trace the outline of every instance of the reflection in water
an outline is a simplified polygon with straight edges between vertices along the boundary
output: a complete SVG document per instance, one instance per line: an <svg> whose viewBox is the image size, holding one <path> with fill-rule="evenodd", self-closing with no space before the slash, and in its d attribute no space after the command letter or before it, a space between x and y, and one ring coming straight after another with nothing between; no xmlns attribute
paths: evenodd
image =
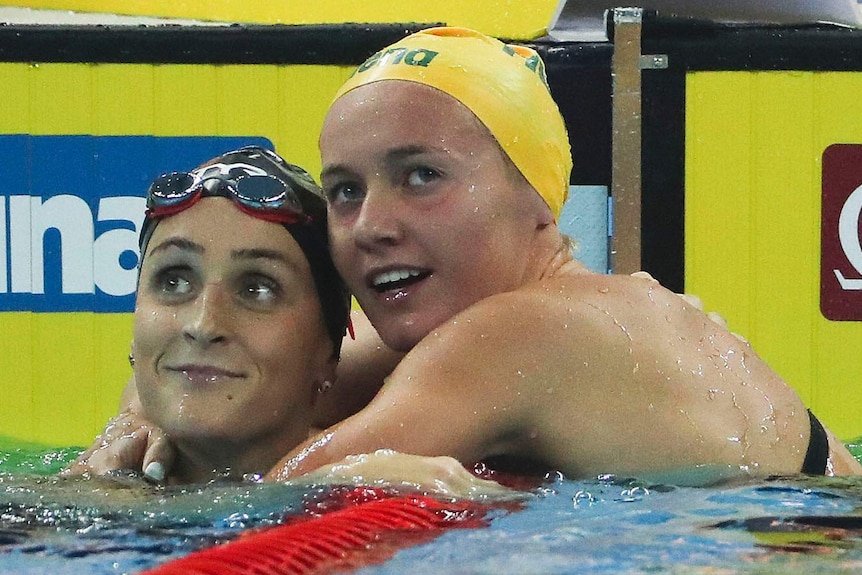
<svg viewBox="0 0 862 575"><path fill-rule="evenodd" d="M3 475L0 479L0 572L31 573L133 573L201 548L232 539L245 529L278 524L285 516L301 513L304 502L323 493L327 489L273 484L216 484L183 488L155 487L136 477L122 477L86 479Z"/></svg>

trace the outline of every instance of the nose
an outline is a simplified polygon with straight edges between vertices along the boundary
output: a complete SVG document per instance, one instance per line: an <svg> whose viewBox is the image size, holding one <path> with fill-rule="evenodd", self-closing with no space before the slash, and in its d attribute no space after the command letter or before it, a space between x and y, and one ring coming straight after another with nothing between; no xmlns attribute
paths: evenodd
<svg viewBox="0 0 862 575"><path fill-rule="evenodd" d="M229 337L231 322L230 315L230 303L223 293L224 288L221 284L207 284L194 300L187 306L183 330L183 334L186 339L201 345L209 345L225 341Z"/></svg>
<svg viewBox="0 0 862 575"><path fill-rule="evenodd" d="M401 218L401 206L397 194L391 193L381 190L368 189L357 217L353 224L353 232L354 240L360 248L371 250L398 244L403 236L403 222Z"/></svg>

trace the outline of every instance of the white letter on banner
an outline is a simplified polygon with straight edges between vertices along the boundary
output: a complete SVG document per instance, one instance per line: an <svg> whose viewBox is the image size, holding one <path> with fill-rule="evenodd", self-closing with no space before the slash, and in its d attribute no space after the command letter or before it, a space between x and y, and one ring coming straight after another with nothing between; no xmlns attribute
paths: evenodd
<svg viewBox="0 0 862 575"><path fill-rule="evenodd" d="M31 293L32 280L31 249L31 205L30 196L26 195L9 196L9 230L10 242L9 249L10 259L11 293Z"/></svg>
<svg viewBox="0 0 862 575"><path fill-rule="evenodd" d="M0 294L8 292L7 264L6 226L6 197L0 197Z"/></svg>
<svg viewBox="0 0 862 575"><path fill-rule="evenodd" d="M841 210L838 229L841 246L848 261L858 273L862 276L862 247L858 231L859 227L860 214L862 214L862 185L849 196ZM834 272L843 290L862 290L862 279L846 279L840 271L835 268Z"/></svg>
<svg viewBox="0 0 862 575"><path fill-rule="evenodd" d="M99 204L98 221L119 220L134 222L134 230L122 229L110 230L100 235L94 242L94 267L95 283L104 293L114 296L125 296L136 291L137 269L133 268L129 270L123 269L119 262L121 254L127 250L137 254L138 248L137 242L139 231L142 226L146 204L145 198L131 196L102 198Z"/></svg>
<svg viewBox="0 0 862 575"><path fill-rule="evenodd" d="M60 232L61 242L61 281L63 294L79 294L94 293L93 270L93 253L94 231L93 216L87 203L81 198L71 195L57 195L43 202L40 197L32 197L32 252L33 279L32 294L44 294L44 270L43 247L44 234L48 229L55 228Z"/></svg>

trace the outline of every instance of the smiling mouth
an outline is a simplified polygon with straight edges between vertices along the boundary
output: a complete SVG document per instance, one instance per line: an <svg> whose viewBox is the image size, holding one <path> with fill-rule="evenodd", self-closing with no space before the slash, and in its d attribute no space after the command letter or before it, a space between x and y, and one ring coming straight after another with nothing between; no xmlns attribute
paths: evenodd
<svg viewBox="0 0 862 575"><path fill-rule="evenodd" d="M205 379L210 380L236 378L241 378L245 376L241 373L211 366L184 365L173 367L168 370L182 374L190 379Z"/></svg>
<svg viewBox="0 0 862 575"><path fill-rule="evenodd" d="M400 270L392 270L375 275L371 280L370 287L378 293L383 293L396 290L400 290L417 283L425 279L431 275L431 271L413 270L402 269Z"/></svg>

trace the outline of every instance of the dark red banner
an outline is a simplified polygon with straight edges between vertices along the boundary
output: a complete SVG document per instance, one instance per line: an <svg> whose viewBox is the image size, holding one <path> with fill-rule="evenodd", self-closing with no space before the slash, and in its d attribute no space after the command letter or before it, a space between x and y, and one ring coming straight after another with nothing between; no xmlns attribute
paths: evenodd
<svg viewBox="0 0 862 575"><path fill-rule="evenodd" d="M838 321L862 321L862 230L859 225L862 212L862 144L833 144L824 151L822 165L821 257L820 306L821 312L827 319Z"/></svg>

